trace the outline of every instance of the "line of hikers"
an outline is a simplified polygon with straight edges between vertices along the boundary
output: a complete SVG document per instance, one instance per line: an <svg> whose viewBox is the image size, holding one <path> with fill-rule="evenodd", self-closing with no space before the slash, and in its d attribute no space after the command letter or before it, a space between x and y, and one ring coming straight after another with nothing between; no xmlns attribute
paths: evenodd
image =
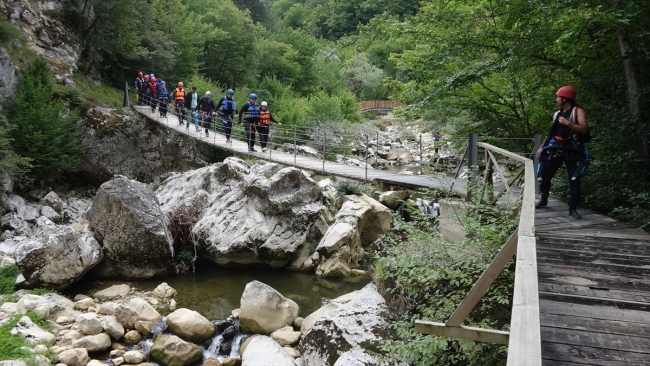
<svg viewBox="0 0 650 366"><path fill-rule="evenodd" d="M209 130L211 126L213 117L220 116L227 142L231 142L231 136L234 119L234 115L238 114L238 124L241 124L243 117L248 147L248 151L257 152L254 147L257 133L259 134L262 152L266 152L271 122L282 124L276 121L268 109L268 103L264 101L257 105L257 95L252 92L249 96L248 101L238 112L233 89L229 89L216 105L210 91L206 91L204 97L200 98L195 85L187 93L182 82L178 82L175 90L170 93L162 76L156 78L154 74L145 74L138 72L134 85L137 92L138 105L151 107L153 114L158 107L160 117L166 117L168 112L168 105L171 101L180 125L184 123L187 131L190 126L190 121L194 121L195 131L201 133L201 124L205 130L205 136L209 138Z"/></svg>

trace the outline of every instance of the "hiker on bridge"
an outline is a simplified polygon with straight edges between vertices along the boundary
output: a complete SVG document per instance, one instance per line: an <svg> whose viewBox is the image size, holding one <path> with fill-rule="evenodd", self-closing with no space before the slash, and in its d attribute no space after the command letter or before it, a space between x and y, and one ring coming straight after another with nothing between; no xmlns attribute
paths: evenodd
<svg viewBox="0 0 650 366"><path fill-rule="evenodd" d="M155 74L150 74L149 83L148 82L147 92L147 96L149 99L150 104L152 111L154 114L157 106L157 92L158 88L157 87L156 79L153 75Z"/></svg>
<svg viewBox="0 0 650 366"><path fill-rule="evenodd" d="M211 97L211 92L206 90L205 96L199 100L199 103L197 108L199 111L201 120L205 129L205 133L206 137L209 137L209 131L211 124L212 118L216 113L216 108L214 102Z"/></svg>
<svg viewBox="0 0 650 366"><path fill-rule="evenodd" d="M224 125L224 132L226 136L226 142L231 142L231 137L233 121L233 115L237 113L236 101L234 99L234 90L228 89L225 96L221 98L216 107L218 111L221 107L221 118Z"/></svg>
<svg viewBox="0 0 650 366"><path fill-rule="evenodd" d="M178 82L177 87L173 93L173 103L177 117L178 117L179 125L183 125L183 119L185 115L185 91L184 86L182 82Z"/></svg>
<svg viewBox="0 0 650 366"><path fill-rule="evenodd" d="M200 99L198 95L196 86L192 86L191 91L185 94L185 109L187 110L187 114L186 129L189 129L190 120L194 119L195 128L197 133L200 130L199 125L198 118L193 118L194 114L198 107L199 99Z"/></svg>
<svg viewBox="0 0 650 366"><path fill-rule="evenodd" d="M138 106L143 105L144 101L143 94L145 83L143 72L139 71L136 78L134 82L134 87L136 91L137 95L137 104Z"/></svg>
<svg viewBox="0 0 650 366"><path fill-rule="evenodd" d="M553 117L553 122L546 139L537 153L539 159L538 176L541 198L534 207L539 208L546 206L550 189L551 180L563 162L566 167L569 180L570 196L568 203L570 216L579 220L581 216L577 211L577 207L580 201L581 192L580 177L586 170L589 159L589 153L583 144L589 141L588 126L584 109L575 103L576 91L572 86L563 86L556 93L556 102L559 108Z"/></svg>
<svg viewBox="0 0 650 366"><path fill-rule="evenodd" d="M249 96L249 101L240 109L239 114L239 124L241 124L242 116L244 117L244 124L245 128L248 147L248 152L254 152L258 151L254 149L256 128L259 120L259 106L256 104L257 100L257 95L252 92Z"/></svg>
<svg viewBox="0 0 650 366"><path fill-rule="evenodd" d="M160 84L160 88L158 91L159 110L160 116L165 118L167 117L168 107L168 103L170 98L168 89L166 88L166 84L163 80Z"/></svg>
<svg viewBox="0 0 650 366"><path fill-rule="evenodd" d="M275 120L272 115L268 109L268 103L264 100L261 104L259 114L259 123L257 127L257 130L260 136L260 143L262 148L262 152L266 152L266 148L268 140L270 129L270 123L273 122L282 125L282 124Z"/></svg>

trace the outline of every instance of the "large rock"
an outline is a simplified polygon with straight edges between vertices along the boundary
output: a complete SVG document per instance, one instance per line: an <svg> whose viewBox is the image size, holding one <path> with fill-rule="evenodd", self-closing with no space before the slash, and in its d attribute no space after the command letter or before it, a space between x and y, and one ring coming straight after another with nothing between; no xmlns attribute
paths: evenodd
<svg viewBox="0 0 650 366"><path fill-rule="evenodd" d="M84 348L75 348L73 349L65 350L58 355L59 359L59 362L69 366L84 366L88 363L90 359L88 353L88 351Z"/></svg>
<svg viewBox="0 0 650 366"><path fill-rule="evenodd" d="M376 361L368 351L379 351L378 345L382 338L389 336L383 326L387 319L388 309L384 299L377 291L374 284L370 284L354 294L353 298L339 308L329 311L316 322L300 341L303 363L310 366L357 365L377 365ZM346 356L346 352L352 352Z"/></svg>
<svg viewBox="0 0 650 366"><path fill-rule="evenodd" d="M45 195L41 200L40 203L41 205L48 206L52 208L58 213L62 213L64 206L64 204L60 197L53 191L51 191Z"/></svg>
<svg viewBox="0 0 650 366"><path fill-rule="evenodd" d="M184 366L194 364L202 359L202 351L197 345L184 341L177 336L166 334L159 334L156 338L152 347L151 348L151 358L168 366Z"/></svg>
<svg viewBox="0 0 650 366"><path fill-rule="evenodd" d="M102 319L101 323L105 331L114 339L118 340L124 336L125 330L123 326L117 320L115 316L109 315Z"/></svg>
<svg viewBox="0 0 650 366"><path fill-rule="evenodd" d="M94 335L89 335L76 340L72 342L72 348L84 348L91 352L97 352L106 350L111 347L111 340L110 336L106 333L102 333Z"/></svg>
<svg viewBox="0 0 650 366"><path fill-rule="evenodd" d="M283 348L270 338L266 336L257 336L252 339L245 349L244 353L242 355L242 366L260 366L264 365L283 366L295 366L294 358L286 352Z"/></svg>
<svg viewBox="0 0 650 366"><path fill-rule="evenodd" d="M335 222L328 229L316 249L321 257L319 264L316 270L316 275L324 277L347 277L353 268L357 266L358 261L363 257L364 247L370 244L391 229L392 215L390 210L370 197L363 195L348 195L336 200L335 207L338 211L335 218Z"/></svg>
<svg viewBox="0 0 650 366"><path fill-rule="evenodd" d="M101 333L104 329L99 319L96 314L92 313L87 313L80 316L76 319L77 325L80 331L87 335L95 335Z"/></svg>
<svg viewBox="0 0 650 366"><path fill-rule="evenodd" d="M164 282L159 285L152 291L152 295L157 298L164 301L168 301L174 297L177 293L177 291L166 283L167 282Z"/></svg>
<svg viewBox="0 0 650 366"><path fill-rule="evenodd" d="M164 182L159 194L164 210L170 212L187 205L190 198L196 197L196 204L202 211L191 233L198 239L197 247L203 256L219 264L262 264L275 268L284 267L297 257L303 248L321 239L318 230L312 231L313 224L321 217L322 195L317 184L300 170L293 168L280 169L277 164L265 163L250 167L240 159L228 158L222 163L201 170L201 177L197 171L170 178ZM202 193L212 187L214 192Z"/></svg>
<svg viewBox="0 0 650 366"><path fill-rule="evenodd" d="M16 73L15 67L12 61L10 56L5 48L0 47L0 99L7 100L12 99L15 93L16 89L17 82Z"/></svg>
<svg viewBox="0 0 650 366"><path fill-rule="evenodd" d="M145 299L135 297L129 301L128 305L138 313L137 319L143 321L148 321L157 322L161 320L161 316Z"/></svg>
<svg viewBox="0 0 650 366"><path fill-rule="evenodd" d="M15 335L19 335L23 337L27 342L33 345L40 344L46 344L53 345L56 340L55 336L51 333L44 330L39 327L27 316L24 316L19 319L18 323L14 326L10 332L10 334Z"/></svg>
<svg viewBox="0 0 650 366"><path fill-rule="evenodd" d="M240 301L241 310L240 317L240 326L245 332L249 332L263 334L269 334L281 328L292 324L299 312L299 306L292 300L288 299L271 287L258 281L252 281L246 285Z"/></svg>
<svg viewBox="0 0 650 366"><path fill-rule="evenodd" d="M79 279L89 270L101 262L103 255L102 250L98 242L87 232L76 233L71 227L56 225L49 220L42 218L38 218L33 236L20 242L16 248L15 255L18 267L30 286L63 289Z"/></svg>
<svg viewBox="0 0 650 366"><path fill-rule="evenodd" d="M294 331L292 326L287 326L289 327L282 328L271 333L270 337L275 341L281 346L293 346L297 343L301 336L301 331Z"/></svg>
<svg viewBox="0 0 650 366"><path fill-rule="evenodd" d="M125 284L121 284L117 285L114 285L107 288L99 291L94 294L94 298L101 300L109 300L119 298L123 298L128 295L131 289L129 285Z"/></svg>
<svg viewBox="0 0 650 366"><path fill-rule="evenodd" d="M168 315L165 321L172 332L188 339L196 343L201 343L213 336L216 331L214 325L207 319L195 311L183 308L181 308Z"/></svg>
<svg viewBox="0 0 650 366"><path fill-rule="evenodd" d="M90 226L99 242L103 245L107 261L95 273L101 276L119 276L131 278L148 278L166 272L172 260L174 254L171 237L168 226L169 220L160 209L157 199L152 190L148 185L134 181L122 176L115 177L101 185L93 201L93 205L87 214Z"/></svg>
<svg viewBox="0 0 650 366"><path fill-rule="evenodd" d="M134 350L126 352L123 356L125 361L125 362L129 364L138 364L143 362L147 360L147 356L146 353L140 350Z"/></svg>
<svg viewBox="0 0 650 366"><path fill-rule="evenodd" d="M115 310L114 314L118 322L128 329L132 329L135 325L136 321L138 321L138 314L133 308L120 304L115 306Z"/></svg>
<svg viewBox="0 0 650 366"><path fill-rule="evenodd" d="M402 201L406 201L410 196L412 192L403 190L401 191L390 191L384 192L380 195L379 199L379 203L380 203L393 210L397 209Z"/></svg>

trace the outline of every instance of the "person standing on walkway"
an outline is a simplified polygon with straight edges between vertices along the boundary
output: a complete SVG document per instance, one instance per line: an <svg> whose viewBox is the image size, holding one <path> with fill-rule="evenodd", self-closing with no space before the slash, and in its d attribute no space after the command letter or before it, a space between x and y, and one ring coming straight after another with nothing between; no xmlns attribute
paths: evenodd
<svg viewBox="0 0 650 366"><path fill-rule="evenodd" d="M178 117L179 125L182 125L185 114L185 91L184 86L182 82L178 82L177 87L174 91L173 96L173 103L177 117Z"/></svg>
<svg viewBox="0 0 650 366"><path fill-rule="evenodd" d="M437 153L439 152L439 148L438 144L439 144L441 138L441 134L440 132L436 132L433 137L434 145L434 153L438 154Z"/></svg>
<svg viewBox="0 0 650 366"><path fill-rule="evenodd" d="M254 149L256 128L258 123L259 117L259 106L256 104L257 100L257 95L252 92L249 96L249 101L240 109L239 114L239 124L241 124L242 116L244 117L244 124L245 128L248 147L248 151L253 152L258 151Z"/></svg>
<svg viewBox="0 0 650 366"><path fill-rule="evenodd" d="M160 84L160 88L158 91L159 108L160 117L167 117L169 97L169 92L164 81L163 80Z"/></svg>
<svg viewBox="0 0 650 366"><path fill-rule="evenodd" d="M141 103L142 101L141 105L145 106L149 106L151 102L150 101L148 97L148 92L149 76L148 74L144 74L143 78L144 82L139 91L140 93L140 97L142 98Z"/></svg>
<svg viewBox="0 0 650 366"><path fill-rule="evenodd" d="M570 216L579 220L581 216L577 211L577 207L580 201L581 192L580 177L586 169L590 154L583 144L588 142L588 125L584 109L575 103L576 91L572 86L563 86L556 93L556 102L559 108L553 117L553 122L546 139L538 151L539 164L537 170L541 198L534 207L539 208L547 206L552 178L563 163L566 167L569 181L570 195L568 203Z"/></svg>
<svg viewBox="0 0 650 366"><path fill-rule="evenodd" d="M283 125L275 120L272 115L268 109L268 104L266 101L262 101L260 106L259 117L259 123L257 127L257 130L260 136L260 143L262 148L262 152L266 152L266 148L268 141L270 130L270 122L278 123L278 125Z"/></svg>
<svg viewBox="0 0 650 366"><path fill-rule="evenodd" d="M187 114L186 129L189 129L190 122L193 118L194 113L197 109L199 100L200 99L197 92L197 87L193 86L190 92L186 93L185 98L185 109L187 110ZM199 130L198 118L194 120L195 128L197 133Z"/></svg>
<svg viewBox="0 0 650 366"><path fill-rule="evenodd" d="M231 137L233 121L233 115L237 113L236 101L234 99L234 90L228 89L225 96L219 101L216 107L217 111L221 107L221 118L224 125L224 130L226 137L226 142L231 142Z"/></svg>
<svg viewBox="0 0 650 366"><path fill-rule="evenodd" d="M205 96L199 100L198 109L200 112L201 120L205 129L205 133L206 137L209 137L209 130L211 125L212 117L216 112L216 108L214 102L211 97L211 92L206 90Z"/></svg>
<svg viewBox="0 0 650 366"><path fill-rule="evenodd" d="M137 104L138 106L143 105L144 101L144 98L142 93L145 82L143 74L141 71L139 71L136 78L134 82L134 87L137 94Z"/></svg>
<svg viewBox="0 0 650 366"><path fill-rule="evenodd" d="M147 95L149 99L152 111L154 114L157 106L157 93L158 89L157 86L156 79L151 73L150 77L147 91Z"/></svg>

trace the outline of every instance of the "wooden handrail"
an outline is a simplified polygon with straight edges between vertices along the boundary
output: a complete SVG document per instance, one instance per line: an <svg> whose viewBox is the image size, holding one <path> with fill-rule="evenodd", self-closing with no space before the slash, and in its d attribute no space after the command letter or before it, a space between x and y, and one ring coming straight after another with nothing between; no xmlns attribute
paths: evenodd
<svg viewBox="0 0 650 366"><path fill-rule="evenodd" d="M375 110L390 110L401 107L405 107L405 104L399 102L388 100L372 100L370 101L365 101L357 103L360 111L377 109Z"/></svg>

